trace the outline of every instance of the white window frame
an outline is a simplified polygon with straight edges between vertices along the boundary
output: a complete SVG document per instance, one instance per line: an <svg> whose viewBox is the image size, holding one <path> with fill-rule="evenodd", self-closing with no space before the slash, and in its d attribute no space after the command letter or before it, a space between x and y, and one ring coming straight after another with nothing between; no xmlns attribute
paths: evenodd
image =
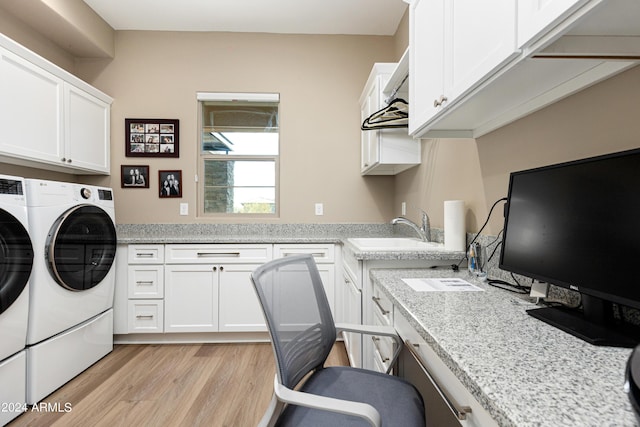
<svg viewBox="0 0 640 427"><path fill-rule="evenodd" d="M232 218L236 219L245 218L278 218L280 215L280 205L279 196L280 184L279 180L280 174L279 168L280 152L280 148L278 148L278 154L266 156L262 155L245 155L239 156L206 154L202 152L202 126L203 128L201 105L201 101L233 101L256 102L275 102L280 103L280 95L277 93L244 93L222 92L197 92L198 118L198 148L197 165L198 177L204 177L204 165L206 159L223 160L256 161L263 160L274 160L275 164L275 213L263 214L233 213L204 213L204 179L197 179L197 196L198 216L206 218ZM280 141L280 130L278 130L279 138Z"/></svg>

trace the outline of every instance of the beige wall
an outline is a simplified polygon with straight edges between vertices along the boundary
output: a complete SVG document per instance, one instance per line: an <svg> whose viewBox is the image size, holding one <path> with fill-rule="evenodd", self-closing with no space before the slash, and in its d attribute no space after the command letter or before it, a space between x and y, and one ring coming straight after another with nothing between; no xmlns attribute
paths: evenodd
<svg viewBox="0 0 640 427"><path fill-rule="evenodd" d="M113 60L81 60L77 66L79 75L115 99L112 109L112 173L110 181L103 182L116 188L116 208L118 223L158 222L162 223L208 221L196 216L196 188L194 177L198 160L197 110L196 91L242 92L278 92L281 96L280 216L276 221L287 223L324 222L384 222L392 215L393 193L393 177L361 177L359 173L360 141L358 98L374 62L395 61L394 38L388 37L331 36L219 33L195 33L121 31L116 34L116 54ZM128 158L124 155L124 118L174 118L180 120L180 159ZM162 168L183 170L183 199L158 199L158 173ZM150 189L120 189L120 168L121 164L150 166ZM190 216L179 216L179 202L189 202ZM324 216L314 216L315 202L324 202Z"/></svg>

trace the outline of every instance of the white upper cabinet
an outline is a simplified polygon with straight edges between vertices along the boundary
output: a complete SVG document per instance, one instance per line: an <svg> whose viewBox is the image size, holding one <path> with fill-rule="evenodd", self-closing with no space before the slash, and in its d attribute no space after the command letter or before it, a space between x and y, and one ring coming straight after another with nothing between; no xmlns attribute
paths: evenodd
<svg viewBox="0 0 640 427"><path fill-rule="evenodd" d="M444 13L444 28L445 32L444 43L444 95L449 97L451 103L476 85L480 81L506 62L517 55L515 34L516 24L516 8L514 0L494 0L488 1L466 0L450 0L445 2Z"/></svg>
<svg viewBox="0 0 640 427"><path fill-rule="evenodd" d="M40 159L45 162L58 163L63 155L63 135L62 122L63 100L63 80L55 76L14 54L0 48L0 129L0 152L25 159Z"/></svg>
<svg viewBox="0 0 640 427"><path fill-rule="evenodd" d="M0 161L68 173L89 174L110 174L110 110L111 98L39 56L0 34L0 127Z"/></svg>
<svg viewBox="0 0 640 427"><path fill-rule="evenodd" d="M410 17L410 118L409 133L419 135L432 118L456 103L459 99L506 62L518 55L516 47L516 4L511 0L496 0L481 2L470 0L416 0L411 4Z"/></svg>
<svg viewBox="0 0 640 427"><path fill-rule="evenodd" d="M416 0L411 4L410 17L409 68L409 102L410 108L408 133L412 134L416 133L420 125L428 121L442 108L444 99L444 2L440 0L431 1L425 0Z"/></svg>
<svg viewBox="0 0 640 427"><path fill-rule="evenodd" d="M373 130L361 130L361 175L394 175L419 164L421 160L421 150L420 141L415 140L409 135L406 127L400 128L384 128ZM391 76L399 65L395 63L376 63L373 67L360 98L361 114L361 123L372 114L388 106L387 101L390 95L384 92L386 86ZM401 91L396 93L394 97L406 99L406 94Z"/></svg>
<svg viewBox="0 0 640 427"><path fill-rule="evenodd" d="M110 104L72 85L65 84L65 156L66 162L76 168L109 174L110 164Z"/></svg>
<svg viewBox="0 0 640 427"><path fill-rule="evenodd" d="M442 138L479 137L637 64L640 57L640 3L636 0L490 0L482 2L470 0L413 0L410 6L410 97L409 133L416 138Z"/></svg>

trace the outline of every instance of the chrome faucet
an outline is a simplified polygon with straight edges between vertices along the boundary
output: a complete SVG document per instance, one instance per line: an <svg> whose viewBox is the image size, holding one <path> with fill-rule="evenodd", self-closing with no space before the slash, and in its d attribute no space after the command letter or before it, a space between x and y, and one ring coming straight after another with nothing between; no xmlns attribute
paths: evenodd
<svg viewBox="0 0 640 427"><path fill-rule="evenodd" d="M403 217L397 217L391 220L392 225L400 224L404 224L412 228L420 237L423 241L427 242L431 242L430 233L430 223L428 215L423 211L421 211L422 217L421 216L422 223L420 227L408 219Z"/></svg>

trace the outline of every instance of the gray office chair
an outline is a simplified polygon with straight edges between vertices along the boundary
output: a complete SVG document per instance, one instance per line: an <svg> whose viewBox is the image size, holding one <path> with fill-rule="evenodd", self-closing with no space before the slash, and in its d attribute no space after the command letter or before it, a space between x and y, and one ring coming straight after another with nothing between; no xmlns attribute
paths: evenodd
<svg viewBox="0 0 640 427"><path fill-rule="evenodd" d="M396 358L402 344L392 327L335 325L317 267L311 255L297 255L270 261L252 272L252 281L261 304L270 335L276 363L276 374L274 382L274 393L270 405L259 426L379 426L396 427L425 426L423 399L413 386L401 379L387 374L351 367L323 367L340 331L362 332L382 336L393 336L397 343Z"/></svg>

